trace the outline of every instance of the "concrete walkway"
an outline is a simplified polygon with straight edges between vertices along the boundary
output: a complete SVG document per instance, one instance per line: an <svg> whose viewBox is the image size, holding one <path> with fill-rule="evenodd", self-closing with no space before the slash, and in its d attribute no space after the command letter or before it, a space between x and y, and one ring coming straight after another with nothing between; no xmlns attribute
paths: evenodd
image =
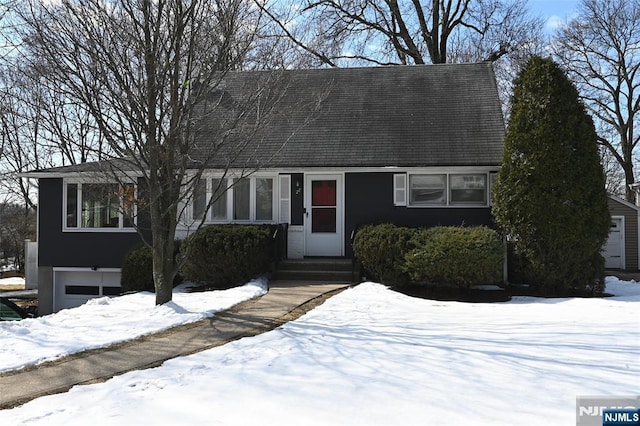
<svg viewBox="0 0 640 426"><path fill-rule="evenodd" d="M243 303L227 311L219 313L211 318L108 348L88 351L35 367L0 374L0 410L19 405L41 396L64 392L76 385L99 382L129 371L155 367L169 359L190 354L221 345L233 340L263 333L299 316L321 303L329 296L346 288L347 284L334 284L275 281L271 283L267 294L257 299Z"/></svg>

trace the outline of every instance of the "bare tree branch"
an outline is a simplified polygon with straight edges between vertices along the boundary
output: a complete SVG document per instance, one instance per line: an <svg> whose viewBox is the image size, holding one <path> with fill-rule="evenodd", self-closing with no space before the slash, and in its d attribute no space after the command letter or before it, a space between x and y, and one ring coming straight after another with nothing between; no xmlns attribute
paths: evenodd
<svg viewBox="0 0 640 426"><path fill-rule="evenodd" d="M640 140L640 130L638 130L638 114L640 110L640 28L637 24L640 19L640 2L636 0L618 0L607 2L602 2L595 0L583 0L580 5L579 15L560 31L554 41L554 53L576 83L581 93L581 97L595 118L600 137L601 144L607 147L619 164L625 176L626 196L627 200L634 202L635 194L629 186L635 182L634 161L634 153Z"/></svg>
<svg viewBox="0 0 640 426"><path fill-rule="evenodd" d="M255 170L260 164L238 164L236 160L245 158L240 154L249 148L250 135L256 132L268 114L268 102L278 93L274 79L263 79L241 99L234 100L234 108L229 109L217 93L223 93L230 71L260 66L255 57L248 59L262 25L262 12L243 0L106 0L64 0L57 2L30 0L26 9L19 11L25 29L22 34L31 68L42 71L41 76L55 82L61 92L78 102L90 114L97 133L103 138L116 160L102 163L96 169L106 179L115 180L123 189L133 178L141 181L140 211L144 210L149 217L152 241L156 303L161 304L171 300L173 278L179 266L174 257L174 240L180 212L192 196L204 171L221 155L225 155L228 167L238 168L242 177ZM200 143L197 138L207 128L207 143ZM267 50L261 50L268 62Z"/></svg>

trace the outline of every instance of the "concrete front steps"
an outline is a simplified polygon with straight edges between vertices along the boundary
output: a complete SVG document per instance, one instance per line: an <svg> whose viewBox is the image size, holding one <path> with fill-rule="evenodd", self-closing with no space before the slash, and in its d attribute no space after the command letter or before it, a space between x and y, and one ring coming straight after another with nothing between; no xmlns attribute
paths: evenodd
<svg viewBox="0 0 640 426"><path fill-rule="evenodd" d="M277 265L272 277L275 280L298 280L321 281L336 283L352 283L356 281L358 275L351 259L339 258L306 258L302 259L288 259L280 261Z"/></svg>

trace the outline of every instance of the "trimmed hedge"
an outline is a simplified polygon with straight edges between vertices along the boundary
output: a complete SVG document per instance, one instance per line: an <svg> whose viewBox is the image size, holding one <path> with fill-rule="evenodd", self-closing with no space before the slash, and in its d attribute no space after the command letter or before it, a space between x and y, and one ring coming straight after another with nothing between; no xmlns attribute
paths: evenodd
<svg viewBox="0 0 640 426"><path fill-rule="evenodd" d="M405 268L414 282L438 285L453 285L463 288L467 288L473 285L497 283L502 281L504 250L503 244L497 232L486 227L438 227L417 231L413 243L415 247L405 257Z"/></svg>
<svg viewBox="0 0 640 426"><path fill-rule="evenodd" d="M357 231L353 245L354 254L360 261L364 269L371 277L389 285L399 285L406 284L409 280L409 276L404 268L404 262L405 254L409 252L410 246L415 230L387 223L378 225L365 225Z"/></svg>
<svg viewBox="0 0 640 426"><path fill-rule="evenodd" d="M503 243L497 232L486 227L438 227L417 229L397 226L392 224L365 225L357 232L353 245L354 253L372 279L376 279L387 285L398 286L414 283L442 286L456 286L464 288L479 284L486 284L502 282L504 251Z"/></svg>
<svg viewBox="0 0 640 426"><path fill-rule="evenodd" d="M259 275L269 271L274 257L270 226L224 224L204 227L188 237L183 244L182 256L184 261L181 272L185 279L204 287L214 289L224 289L243 284Z"/></svg>

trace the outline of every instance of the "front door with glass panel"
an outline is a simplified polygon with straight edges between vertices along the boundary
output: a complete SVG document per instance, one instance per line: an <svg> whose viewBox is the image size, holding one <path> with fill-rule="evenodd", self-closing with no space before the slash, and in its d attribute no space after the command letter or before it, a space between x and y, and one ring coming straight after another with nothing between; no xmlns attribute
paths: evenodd
<svg viewBox="0 0 640 426"><path fill-rule="evenodd" d="M341 175L307 175L305 185L305 256L340 256L344 255L343 246L343 223L342 202L343 192Z"/></svg>

